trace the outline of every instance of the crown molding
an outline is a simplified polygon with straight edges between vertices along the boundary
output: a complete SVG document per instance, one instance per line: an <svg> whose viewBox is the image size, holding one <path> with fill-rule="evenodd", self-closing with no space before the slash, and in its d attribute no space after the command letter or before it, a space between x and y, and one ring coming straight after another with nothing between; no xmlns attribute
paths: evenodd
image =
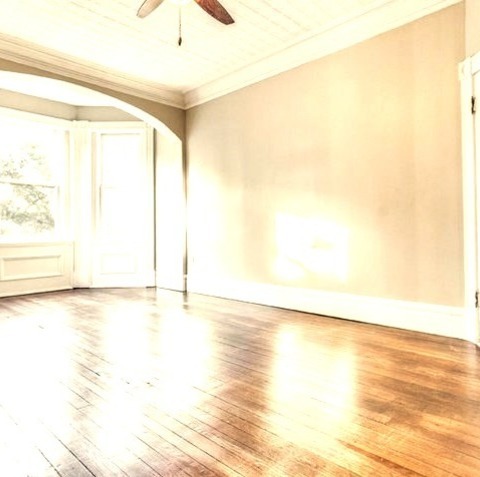
<svg viewBox="0 0 480 477"><path fill-rule="evenodd" d="M334 24L324 29L315 35L297 43L277 53L230 74L194 89L185 92L185 105L186 109L199 105L304 64L321 58L428 15L458 3L463 0L392 0L388 2L381 2L371 9L364 11L358 15L339 24Z"/></svg>
<svg viewBox="0 0 480 477"><path fill-rule="evenodd" d="M144 80L123 74L120 72L105 68L93 63L85 62L71 56L61 55L49 49L0 33L0 58L27 66L40 69L44 71L80 81L122 93L127 94L179 108L185 109L184 96L181 92L172 90Z"/></svg>
<svg viewBox="0 0 480 477"><path fill-rule="evenodd" d="M207 102L304 64L324 57L425 16L461 2L463 0L380 0L371 7L354 16L333 24L272 55L216 80L184 92L179 91L94 64L0 33L0 58L93 85L183 109L187 109Z"/></svg>

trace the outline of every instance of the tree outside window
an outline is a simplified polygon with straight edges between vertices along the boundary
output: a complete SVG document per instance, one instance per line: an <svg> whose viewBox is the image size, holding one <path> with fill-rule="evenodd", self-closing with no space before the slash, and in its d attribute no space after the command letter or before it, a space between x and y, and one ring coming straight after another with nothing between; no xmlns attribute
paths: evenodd
<svg viewBox="0 0 480 477"><path fill-rule="evenodd" d="M62 189L66 159L66 150L65 132L48 126L22 121L0 120L0 238L16 240L48 239L53 237L58 233L62 220Z"/></svg>

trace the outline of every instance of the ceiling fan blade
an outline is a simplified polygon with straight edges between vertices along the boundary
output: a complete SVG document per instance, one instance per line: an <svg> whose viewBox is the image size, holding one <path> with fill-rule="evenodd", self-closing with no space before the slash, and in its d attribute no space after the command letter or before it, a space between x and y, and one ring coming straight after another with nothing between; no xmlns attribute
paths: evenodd
<svg viewBox="0 0 480 477"><path fill-rule="evenodd" d="M145 0L137 12L137 16L140 18L144 18L148 15L160 5L165 0Z"/></svg>
<svg viewBox="0 0 480 477"><path fill-rule="evenodd" d="M195 0L196 3L211 16L223 24L228 25L234 23L234 20L224 7L220 4L218 0Z"/></svg>

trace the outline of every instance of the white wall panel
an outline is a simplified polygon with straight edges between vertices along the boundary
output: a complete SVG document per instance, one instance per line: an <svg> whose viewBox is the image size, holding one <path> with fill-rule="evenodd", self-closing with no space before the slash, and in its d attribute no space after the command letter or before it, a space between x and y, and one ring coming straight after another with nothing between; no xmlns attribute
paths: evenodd
<svg viewBox="0 0 480 477"><path fill-rule="evenodd" d="M73 245L69 242L51 243L0 244L0 297L72 288L72 267Z"/></svg>

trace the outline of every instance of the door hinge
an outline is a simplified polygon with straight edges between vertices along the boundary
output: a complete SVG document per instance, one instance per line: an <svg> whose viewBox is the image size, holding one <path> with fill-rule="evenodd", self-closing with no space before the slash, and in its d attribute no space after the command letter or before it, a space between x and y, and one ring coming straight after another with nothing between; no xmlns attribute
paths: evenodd
<svg viewBox="0 0 480 477"><path fill-rule="evenodd" d="M471 113L472 115L476 113L476 98L477 97L473 96L471 98Z"/></svg>
<svg viewBox="0 0 480 477"><path fill-rule="evenodd" d="M475 308L479 308L479 291L477 290L475 294Z"/></svg>

